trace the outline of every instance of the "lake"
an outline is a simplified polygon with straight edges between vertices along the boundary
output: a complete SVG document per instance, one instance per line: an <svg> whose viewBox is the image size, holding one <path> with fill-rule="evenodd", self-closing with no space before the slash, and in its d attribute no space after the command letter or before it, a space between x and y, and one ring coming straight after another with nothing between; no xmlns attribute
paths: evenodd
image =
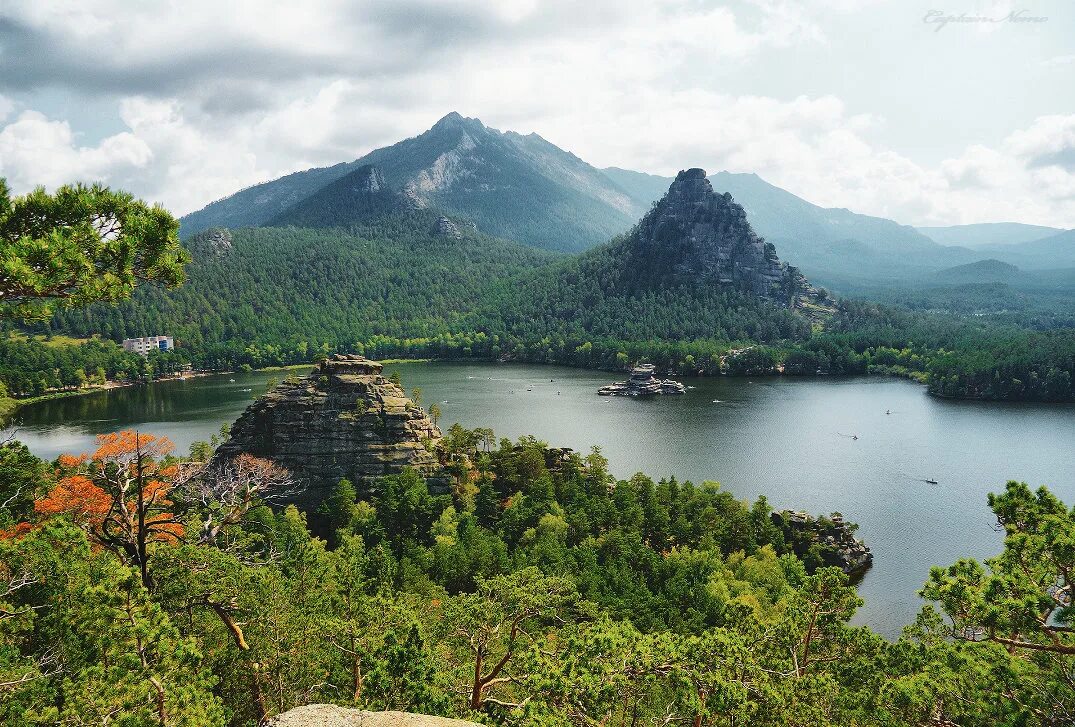
<svg viewBox="0 0 1075 727"><path fill-rule="evenodd" d="M861 526L858 533L872 549L876 560L858 586L866 605L854 618L891 637L913 619L921 604L916 595L932 565L946 565L963 556L986 558L999 552L1002 539L986 503L986 493L1000 491L1009 478L1047 486L1070 505L1075 501L1075 407L949 401L929 397L922 386L904 380L873 378L827 379L691 379L686 395L641 399L597 397L596 388L617 378L614 374L557 367L504 364L407 363L386 366L386 373L399 370L406 388L421 387L426 406L437 401L443 413L440 426L492 427L500 437L532 434L555 445L585 451L598 444L618 477L642 471L656 478L670 475L694 481L714 480L740 498L751 499L765 493L772 505L821 513L838 511ZM168 436L183 450L233 421L278 373L258 372L187 379L39 403L19 410L18 437L42 458L91 450L94 435L127 427Z"/></svg>

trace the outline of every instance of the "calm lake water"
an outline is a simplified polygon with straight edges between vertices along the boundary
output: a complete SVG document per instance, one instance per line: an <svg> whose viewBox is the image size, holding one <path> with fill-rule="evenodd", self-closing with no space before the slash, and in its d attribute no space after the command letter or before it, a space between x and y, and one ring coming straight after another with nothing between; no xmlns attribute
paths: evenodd
<svg viewBox="0 0 1075 727"><path fill-rule="evenodd" d="M922 386L894 379L705 379L686 382L695 386L683 396L644 400L597 397L596 388L615 379L612 374L555 367L484 364L398 364L385 367L402 373L405 388L421 387L425 404L438 402L443 412L441 425L490 426L501 436L532 434L552 444L584 451L598 444L618 477L642 471L656 478L669 475L694 481L715 480L739 497L749 499L765 494L773 505L824 513L839 511L861 526L859 532L876 555L874 564L858 587L867 604L855 618L892 637L913 619L921 604L916 595L933 564L946 565L963 556L986 558L999 552L1001 541L985 498L1011 478L1049 487L1069 504L1075 503L1075 407L943 401L927 396ZM274 375L257 372L190 379L48 402L20 409L18 437L44 458L91 450L95 434L131 427L169 436L183 451L194 440L207 440L222 424L232 422Z"/></svg>

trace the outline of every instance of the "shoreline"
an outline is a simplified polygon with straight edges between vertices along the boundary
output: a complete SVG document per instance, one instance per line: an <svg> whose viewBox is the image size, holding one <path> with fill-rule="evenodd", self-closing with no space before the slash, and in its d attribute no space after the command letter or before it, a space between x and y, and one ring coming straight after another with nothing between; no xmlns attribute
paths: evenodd
<svg viewBox="0 0 1075 727"><path fill-rule="evenodd" d="M81 396L121 388L235 373L236 369L191 371L183 375L172 375L155 378L150 382L110 381L104 384L75 390L55 391L23 399L12 398L0 399L0 424L4 423L23 406L53 400ZM917 376L902 372L885 371L881 372L868 372L856 375L868 378L889 378L906 380L924 387L927 396L954 402L974 402L992 404L1074 404L1070 401L1052 402L1016 399L992 399L980 397L964 397L941 394L929 390L929 386ZM513 359L467 358L427 358L392 358L380 359L379 363L386 365L417 363L470 363L542 365L617 373L617 370L600 367L579 366L561 362L535 362ZM253 368L243 373L262 372L281 372L313 369L317 362ZM745 374L737 377L804 379L827 378L821 375L799 375L775 371L771 373ZM724 374L708 375L693 373L679 375L680 379L737 378Z"/></svg>
<svg viewBox="0 0 1075 727"><path fill-rule="evenodd" d="M78 389L59 391L53 391L27 398L8 398L14 405L10 413L14 413L20 406L35 404L47 401L70 398L117 389L137 386L150 385L156 383L204 377L221 374L234 373L228 369L219 371L198 371L190 372L184 375L172 375L159 377L147 382L135 381L109 381L102 385L89 386Z"/></svg>

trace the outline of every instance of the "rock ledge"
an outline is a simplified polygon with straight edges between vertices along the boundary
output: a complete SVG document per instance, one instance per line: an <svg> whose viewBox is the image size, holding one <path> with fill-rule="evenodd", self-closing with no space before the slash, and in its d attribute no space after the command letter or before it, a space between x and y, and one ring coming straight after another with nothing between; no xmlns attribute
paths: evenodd
<svg viewBox="0 0 1075 727"><path fill-rule="evenodd" d="M314 704L296 708L270 719L267 723L267 727L480 727L477 723L447 718L394 711L388 712L373 712L324 704Z"/></svg>

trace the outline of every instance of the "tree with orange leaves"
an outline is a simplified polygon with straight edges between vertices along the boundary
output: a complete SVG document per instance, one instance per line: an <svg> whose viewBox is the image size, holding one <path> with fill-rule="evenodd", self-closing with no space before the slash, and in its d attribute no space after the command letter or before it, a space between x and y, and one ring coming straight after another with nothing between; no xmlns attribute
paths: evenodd
<svg viewBox="0 0 1075 727"><path fill-rule="evenodd" d="M167 438L126 430L97 436L98 449L91 455L75 457L65 455L60 462L65 474L48 494L35 502L35 510L42 515L66 514L85 529L93 542L108 549L139 570L143 584L148 590L152 586L148 566L149 544L153 542L178 542L184 534L183 522L171 511L172 501L168 498L178 472L176 466L162 466L161 460L175 448Z"/></svg>

